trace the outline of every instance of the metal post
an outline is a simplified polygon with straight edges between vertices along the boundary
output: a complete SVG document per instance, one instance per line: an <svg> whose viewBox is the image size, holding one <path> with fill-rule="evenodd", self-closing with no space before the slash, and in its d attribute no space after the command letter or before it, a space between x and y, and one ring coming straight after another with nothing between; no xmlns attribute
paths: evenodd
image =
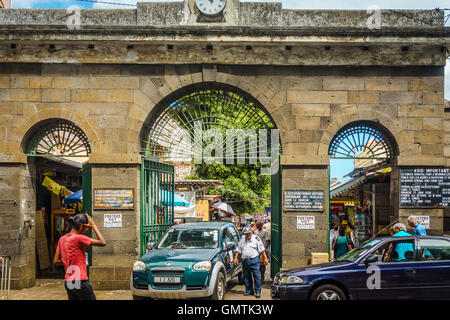
<svg viewBox="0 0 450 320"><path fill-rule="evenodd" d="M377 227L376 220L377 222L376 215L376 183L372 184L372 235L376 234L377 232Z"/></svg>
<svg viewBox="0 0 450 320"><path fill-rule="evenodd" d="M9 256L0 256L0 258L2 258L1 262L0 287L0 300L8 300L9 298L10 289L11 273L11 257Z"/></svg>

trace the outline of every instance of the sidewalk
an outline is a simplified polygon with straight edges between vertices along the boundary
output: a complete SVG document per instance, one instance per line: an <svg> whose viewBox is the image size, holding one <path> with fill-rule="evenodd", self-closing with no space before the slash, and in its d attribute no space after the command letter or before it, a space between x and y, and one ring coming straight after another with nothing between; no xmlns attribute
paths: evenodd
<svg viewBox="0 0 450 320"><path fill-rule="evenodd" d="M64 281L59 279L37 279L35 287L19 290L11 290L10 295L10 300L67 300L67 296L66 291L64 287ZM131 300L131 296L129 290L115 290L113 291L95 291L96 296L98 300Z"/></svg>
<svg viewBox="0 0 450 320"><path fill-rule="evenodd" d="M64 287L63 280L57 279L37 279L35 287L19 290L11 290L10 295L10 300L67 300L67 295ZM264 283L261 298L257 299L253 296L243 296L244 290L245 292L244 286L237 283L237 279L232 279L228 285L225 300L253 300L257 301L262 300L271 300L270 291L270 283ZM98 300L131 300L132 298L129 290L124 290L102 291L96 290L95 294Z"/></svg>

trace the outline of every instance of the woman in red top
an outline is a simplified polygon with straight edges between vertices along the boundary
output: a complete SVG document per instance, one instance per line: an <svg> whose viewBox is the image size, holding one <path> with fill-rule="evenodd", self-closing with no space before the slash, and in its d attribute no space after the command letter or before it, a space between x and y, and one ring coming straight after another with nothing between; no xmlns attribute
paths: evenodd
<svg viewBox="0 0 450 320"><path fill-rule="evenodd" d="M64 265L65 273L65 286L69 300L95 300L96 298L92 288L88 280L86 262L86 257L85 253L87 245L100 246L105 246L106 244L104 239L91 217L87 213L74 215L67 220L69 224L72 228L71 232L63 236L59 239L58 246L55 254L54 261L55 265ZM93 229L98 240L90 238L84 235L89 228Z"/></svg>

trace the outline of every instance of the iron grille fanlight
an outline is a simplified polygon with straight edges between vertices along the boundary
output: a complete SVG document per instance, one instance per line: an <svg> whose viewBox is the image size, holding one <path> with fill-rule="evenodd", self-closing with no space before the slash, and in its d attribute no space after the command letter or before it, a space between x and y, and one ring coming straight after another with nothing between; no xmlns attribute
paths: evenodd
<svg viewBox="0 0 450 320"><path fill-rule="evenodd" d="M152 124L145 141L146 148L145 152L146 156L162 160L176 159L180 161L179 151L188 156L185 160L189 162L192 158L186 150L202 149L203 145L196 144L194 137L195 123L201 123L201 130L217 129L216 138L227 129L254 129L258 135L258 130L267 129L270 138L270 129L274 128L274 124L259 104L239 94L221 87L213 89L203 87L196 91L187 94L166 104L162 112ZM187 145L183 140L186 136L191 144Z"/></svg>
<svg viewBox="0 0 450 320"><path fill-rule="evenodd" d="M369 122L358 122L356 123L351 123L342 128L333 138L330 145L328 154L333 158L340 159L377 159L381 160L394 158L395 150L392 140L388 134L379 128L376 124Z"/></svg>
<svg viewBox="0 0 450 320"><path fill-rule="evenodd" d="M73 123L69 121L61 119L48 124L39 129L33 136L27 147L27 156L53 156L76 157L88 157L91 152L91 148L87 137L83 131Z"/></svg>

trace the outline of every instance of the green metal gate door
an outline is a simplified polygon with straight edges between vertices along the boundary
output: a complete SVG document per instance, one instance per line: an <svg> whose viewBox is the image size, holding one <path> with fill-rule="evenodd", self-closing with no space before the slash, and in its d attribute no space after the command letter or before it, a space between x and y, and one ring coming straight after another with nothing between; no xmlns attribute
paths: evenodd
<svg viewBox="0 0 450 320"><path fill-rule="evenodd" d="M271 176L271 273L272 279L280 269L282 265L282 255L281 238L282 230L281 207L281 166L277 173Z"/></svg>
<svg viewBox="0 0 450 320"><path fill-rule="evenodd" d="M92 216L92 165L88 163L83 165L82 170L82 179L83 201L83 212L87 212L89 216L93 217ZM89 271L89 267L92 266L92 245L87 247L88 273ZM90 228L87 233L87 236L92 237L92 231Z"/></svg>
<svg viewBox="0 0 450 320"><path fill-rule="evenodd" d="M140 244L141 255L145 254L146 250L146 244L149 242L157 242L166 231L173 225L174 205L174 166L164 163L143 159L141 167L141 221L140 225L141 229Z"/></svg>

